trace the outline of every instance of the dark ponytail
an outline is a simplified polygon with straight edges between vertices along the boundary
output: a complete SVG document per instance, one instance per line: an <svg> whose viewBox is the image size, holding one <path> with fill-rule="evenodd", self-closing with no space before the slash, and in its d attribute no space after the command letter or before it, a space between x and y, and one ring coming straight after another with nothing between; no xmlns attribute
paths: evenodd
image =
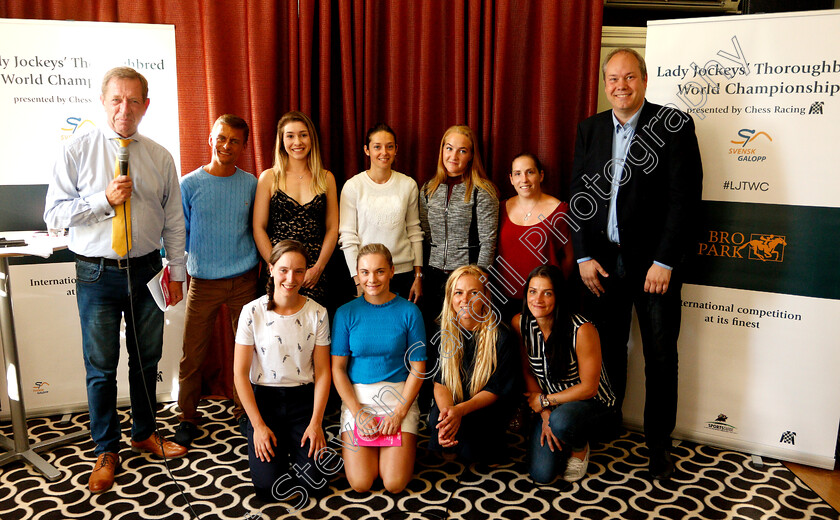
<svg viewBox="0 0 840 520"><path fill-rule="evenodd" d="M309 265L309 255L307 250L303 244L295 240L288 239L280 241L273 246L269 259L269 265L272 266L285 254L291 252L296 252L302 255L305 261L305 265ZM268 283L267 281L266 292L268 297L267 310L273 310L275 306L273 298L275 287L273 276L269 272Z"/></svg>

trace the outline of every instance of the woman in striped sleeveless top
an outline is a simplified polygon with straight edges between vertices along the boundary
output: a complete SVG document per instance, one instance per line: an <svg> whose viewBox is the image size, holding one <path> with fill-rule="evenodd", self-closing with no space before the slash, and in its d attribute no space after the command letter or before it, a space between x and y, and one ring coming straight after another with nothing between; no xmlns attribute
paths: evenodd
<svg viewBox="0 0 840 520"><path fill-rule="evenodd" d="M529 471L532 479L539 483L550 483L561 471L565 480L572 482L585 476L589 458L589 441L594 433L614 419L615 398L603 367L598 333L594 326L582 316L570 312L568 305L570 298L560 269L553 265L536 267L530 274L526 283L523 312L514 317L513 324L522 341L523 357L527 362L523 367L528 405L541 416L534 428L529 447Z"/></svg>

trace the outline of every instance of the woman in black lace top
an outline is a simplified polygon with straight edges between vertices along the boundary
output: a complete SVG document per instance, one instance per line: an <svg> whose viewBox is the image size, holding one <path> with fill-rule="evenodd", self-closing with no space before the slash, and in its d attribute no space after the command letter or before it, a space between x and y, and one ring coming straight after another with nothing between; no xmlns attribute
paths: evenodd
<svg viewBox="0 0 840 520"><path fill-rule="evenodd" d="M293 111L285 115L278 121L274 165L260 175L254 204L253 231L255 242L262 257L267 262L273 245L284 239L293 239L302 243L307 249L310 259L300 293L312 298L322 305L326 305L326 281L323 273L337 242L338 232L338 203L336 183L333 174L323 167L317 133L311 120L304 113Z"/></svg>

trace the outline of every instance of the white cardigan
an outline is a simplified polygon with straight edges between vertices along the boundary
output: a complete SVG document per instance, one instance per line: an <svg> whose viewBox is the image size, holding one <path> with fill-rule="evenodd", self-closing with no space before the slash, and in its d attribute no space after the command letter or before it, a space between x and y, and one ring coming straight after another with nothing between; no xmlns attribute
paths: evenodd
<svg viewBox="0 0 840 520"><path fill-rule="evenodd" d="M385 184L376 184L364 171L349 179L344 185L340 198L339 244L344 253L351 277L356 275L356 262L359 249L364 245L371 243L382 243L389 249L392 255L396 274L413 271L414 266L423 266L423 232L420 225L418 205L418 187L415 180L394 170Z"/></svg>

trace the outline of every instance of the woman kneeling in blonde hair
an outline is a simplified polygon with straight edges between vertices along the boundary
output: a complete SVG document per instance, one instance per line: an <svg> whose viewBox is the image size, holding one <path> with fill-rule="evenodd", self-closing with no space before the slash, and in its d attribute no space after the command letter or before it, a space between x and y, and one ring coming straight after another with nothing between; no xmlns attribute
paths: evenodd
<svg viewBox="0 0 840 520"><path fill-rule="evenodd" d="M419 377L425 370L425 333L421 314L416 305L390 291L390 282L395 272L390 251L383 244L368 244L360 249L356 260L357 270L363 295L340 307L335 314L332 345L333 381L342 400L341 423L342 454L347 479L355 492L369 491L377 477L381 477L386 490L395 493L401 492L412 478L419 418L419 410L416 400L422 381Z"/></svg>
<svg viewBox="0 0 840 520"><path fill-rule="evenodd" d="M515 337L501 321L500 313L491 306L490 292L481 280L487 280L487 274L476 265L467 265L454 270L447 280L443 308L438 319L440 332L431 339L431 346L439 346L440 368L435 375L434 402L429 417L430 437L429 448L455 454L468 461L488 461L503 452L505 429L513 408L513 397L519 386L519 361Z"/></svg>

